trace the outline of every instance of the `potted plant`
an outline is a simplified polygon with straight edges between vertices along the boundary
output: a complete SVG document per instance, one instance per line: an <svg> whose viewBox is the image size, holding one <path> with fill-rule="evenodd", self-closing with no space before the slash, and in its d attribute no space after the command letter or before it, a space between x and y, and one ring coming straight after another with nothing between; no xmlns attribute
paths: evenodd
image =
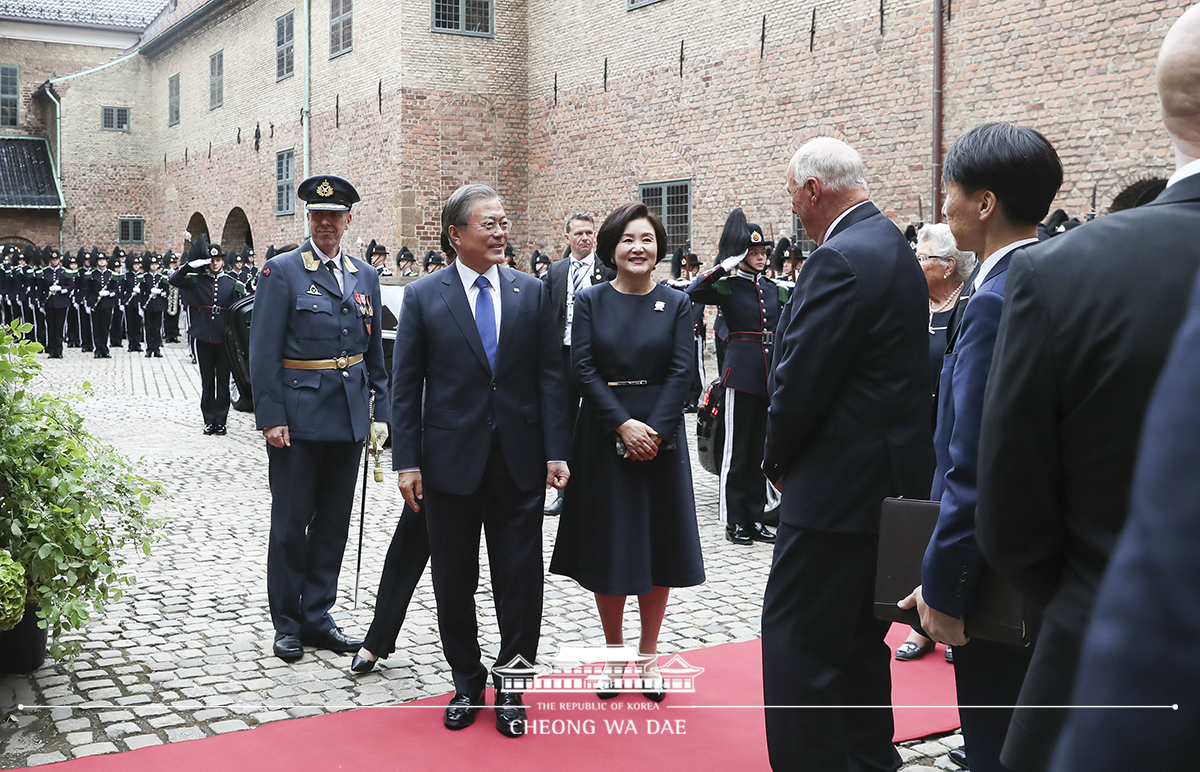
<svg viewBox="0 0 1200 772"><path fill-rule="evenodd" d="M32 670L41 664L48 634L50 655L57 659L72 656L81 648L79 640L62 640L62 634L80 630L94 614L103 613L105 604L121 597L123 587L133 583L134 577L124 569L128 559L126 547L138 547L147 555L164 522L147 516L152 497L165 494L161 484L141 477L113 447L90 434L72 405L83 396L64 397L34 392L29 386L41 369L34 356L42 347L21 338L32 326L15 322L0 330L0 547L23 572L25 616L15 629L0 634L0 653L5 646L42 647L41 657L31 654L14 665L16 653L0 656L0 669L14 672ZM0 570L4 582L11 584L15 572ZM28 635L14 642L13 633L22 630Z"/></svg>

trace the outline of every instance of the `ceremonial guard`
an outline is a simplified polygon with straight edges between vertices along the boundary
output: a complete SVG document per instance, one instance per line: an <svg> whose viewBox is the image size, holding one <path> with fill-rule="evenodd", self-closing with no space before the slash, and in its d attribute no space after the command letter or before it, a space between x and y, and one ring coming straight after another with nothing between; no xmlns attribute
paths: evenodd
<svg viewBox="0 0 1200 772"><path fill-rule="evenodd" d="M225 352L223 337L227 309L238 299L247 295L244 286L226 270L226 255L218 244L208 244L202 234L194 244L187 262L170 277L169 282L180 288L182 302L190 308L190 324L188 333L194 344L202 382L201 406L205 435L224 435L230 403L229 383L230 365Z"/></svg>
<svg viewBox="0 0 1200 772"><path fill-rule="evenodd" d="M33 247L28 250L26 272L27 301L34 322L34 338L46 351L48 346L46 317L44 311L43 265L42 250Z"/></svg>
<svg viewBox="0 0 1200 772"><path fill-rule="evenodd" d="M79 311L80 327L80 345L82 353L93 353L95 349L94 344L92 311L94 306L91 296L91 280L93 261L93 251L86 251L81 246L78 256L79 269L76 275L73 296L73 300Z"/></svg>
<svg viewBox="0 0 1200 772"><path fill-rule="evenodd" d="M552 262L549 256L535 249L532 259L532 271L534 276L538 278L543 278L548 272Z"/></svg>
<svg viewBox="0 0 1200 772"><path fill-rule="evenodd" d="M9 245L1 245L0 250L0 322L7 326L12 319L9 302L11 279L9 264L10 249Z"/></svg>
<svg viewBox="0 0 1200 772"><path fill-rule="evenodd" d="M63 286L68 299L68 304L66 316L66 347L77 348L81 345L80 313L80 303L77 285L80 274L80 260L76 255L68 253L66 257Z"/></svg>
<svg viewBox="0 0 1200 772"><path fill-rule="evenodd" d="M306 178L296 189L297 198L307 202L307 220L313 236L298 248L269 259L260 273L251 332L250 365L257 427L267 440L272 507L267 562L267 592L275 635L273 652L287 662L301 658L304 644L343 653L356 652L363 642L344 633L331 616L348 531L358 464L369 432L378 448L386 437L389 402L381 334L382 308L378 275L366 262L348 256L340 242L352 218L350 208L360 197L350 182L331 174Z"/></svg>
<svg viewBox="0 0 1200 772"><path fill-rule="evenodd" d="M171 285L167 295L167 306L163 317L164 333L164 339L166 343L178 343L180 339L180 331L179 320L181 309L180 295L179 288ZM169 248L163 257L163 267L168 274L173 274L177 268L178 258Z"/></svg>
<svg viewBox="0 0 1200 772"><path fill-rule="evenodd" d="M148 253L145 259L144 272L140 278L140 294L144 301L144 317L146 340L146 358L161 358L163 314L167 310L169 293L173 288L168 279L161 271L159 258L156 254Z"/></svg>
<svg viewBox="0 0 1200 772"><path fill-rule="evenodd" d="M140 279L143 268L142 258L135 253L128 255L125 262L126 270L123 282L123 290L125 327L129 343L128 352L142 352L143 334L142 311L141 307L145 300L141 293L141 286Z"/></svg>
<svg viewBox="0 0 1200 772"><path fill-rule="evenodd" d="M402 277L414 277L418 275L413 267L415 262L415 257L407 246L402 246L396 257L398 275Z"/></svg>
<svg viewBox="0 0 1200 772"><path fill-rule="evenodd" d="M425 256L423 264L424 273L427 275L440 269L445 266L445 260L441 253L430 249Z"/></svg>
<svg viewBox="0 0 1200 772"><path fill-rule="evenodd" d="M113 308L109 332L109 345L113 348L123 348L125 337L125 323L124 316L126 271L124 262L127 254L122 248L116 247L110 257L108 264L111 272L116 281L116 303Z"/></svg>
<svg viewBox="0 0 1200 772"><path fill-rule="evenodd" d="M58 249L48 245L42 252L49 264L41 271L42 294L45 312L47 333L47 353L50 358L63 358L63 337L67 313L70 302L70 289L66 270L61 265L61 255Z"/></svg>
<svg viewBox="0 0 1200 772"><path fill-rule="evenodd" d="M719 519L726 524L726 539L736 544L749 544L753 541L774 542L776 537L761 522L766 505L766 481L761 470L769 400L768 379L776 327L788 293L761 274L766 265L767 242L760 227L747 221L740 207L729 215L719 242L718 265L694 280L687 291L695 302L719 306L728 326L728 345L719 379L726 390L724 436L720 480Z"/></svg>
<svg viewBox="0 0 1200 772"><path fill-rule="evenodd" d="M91 311L93 343L95 347L94 358L110 358L109 347L114 310L119 304L119 280L108 267L109 259L104 251L97 250L92 252L91 263L92 269L89 275L87 301Z"/></svg>
<svg viewBox="0 0 1200 772"><path fill-rule="evenodd" d="M705 371L704 348L706 337L705 304L693 301L692 310L692 317L694 344L696 360L693 379L684 408L685 412L695 412L700 397L707 382ZM686 292L692 281L692 277L699 269L698 255L679 247L672 257L672 278L667 285L682 292Z"/></svg>

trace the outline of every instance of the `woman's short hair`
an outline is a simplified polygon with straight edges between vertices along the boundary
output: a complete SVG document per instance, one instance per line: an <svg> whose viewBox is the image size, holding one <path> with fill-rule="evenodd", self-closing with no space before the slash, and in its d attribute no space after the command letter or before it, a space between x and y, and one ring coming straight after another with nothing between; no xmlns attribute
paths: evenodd
<svg viewBox="0 0 1200 772"><path fill-rule="evenodd" d="M441 213L441 233L440 238L442 250L446 255L455 255L456 251L450 239L448 230L451 225L463 230L468 226L471 209L476 201L485 200L503 201L500 196L492 187L481 184L469 184L460 187L449 197Z"/></svg>
<svg viewBox="0 0 1200 772"><path fill-rule="evenodd" d="M644 219L649 221L655 233L657 246L656 261L660 261L667 256L667 237L664 226L658 216L651 212L646 205L640 202L632 202L619 207L607 216L596 234L595 254L606 267L615 268L614 253L627 225L634 220Z"/></svg>
<svg viewBox="0 0 1200 772"><path fill-rule="evenodd" d="M957 280L965 282L974 269L976 262L976 257L973 252L959 250L949 225L943 223L923 225L917 235L917 244L928 243L934 256L955 258L955 268L954 273Z"/></svg>

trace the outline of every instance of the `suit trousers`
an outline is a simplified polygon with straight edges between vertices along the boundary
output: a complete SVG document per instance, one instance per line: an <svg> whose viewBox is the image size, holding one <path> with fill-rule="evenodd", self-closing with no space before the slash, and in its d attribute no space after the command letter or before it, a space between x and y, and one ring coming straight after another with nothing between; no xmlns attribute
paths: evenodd
<svg viewBox="0 0 1200 772"><path fill-rule="evenodd" d="M49 355L56 358L61 357L63 353L64 331L68 309L67 307L57 308L51 307L46 310L47 338L47 351Z"/></svg>
<svg viewBox="0 0 1200 772"><path fill-rule="evenodd" d="M397 638L416 587L430 559L429 541L424 513L416 513L405 504L387 552L377 594L374 617L362 646L380 658L385 658L394 652Z"/></svg>
<svg viewBox="0 0 1200 772"><path fill-rule="evenodd" d="M883 640L891 623L874 618L873 604L878 538L877 534L838 533L800 528L785 522L779 526L762 614L763 677L769 759L775 772L802 770L872 772L898 770L901 760L893 745L894 724L891 709L843 708L801 709L772 706L842 706L891 704L890 649Z"/></svg>
<svg viewBox="0 0 1200 772"><path fill-rule="evenodd" d="M267 585L269 606L275 630L280 633L302 635L321 632L337 626L329 612L336 599L338 577L346 544L362 443L308 441L292 438L290 447L278 448L268 445L270 490L272 494L271 521L267 560Z"/></svg>
<svg viewBox="0 0 1200 772"><path fill-rule="evenodd" d="M111 309L94 308L90 315L92 320L92 336L96 355L102 357L109 356L109 332L112 322L113 313Z"/></svg>
<svg viewBox="0 0 1200 772"><path fill-rule="evenodd" d="M731 526L736 525L748 526L755 522L761 522L766 505L766 481L762 468L766 438L767 411L769 404L769 397L728 389L725 394L725 432L721 464L719 508L720 520Z"/></svg>
<svg viewBox="0 0 1200 772"><path fill-rule="evenodd" d="M1033 646L1023 648L1003 643L973 638L967 644L954 647L954 666L958 704L1011 706L1016 703L1033 650ZM959 707L959 712L969 769L973 772L1010 772L1000 761L1000 754L1013 712L1012 707L989 709Z"/></svg>
<svg viewBox="0 0 1200 772"><path fill-rule="evenodd" d="M162 327L163 311L152 311L146 310L144 319L145 325L145 336L148 353L160 352L162 344Z"/></svg>
<svg viewBox="0 0 1200 772"><path fill-rule="evenodd" d="M479 544L481 528L485 532L493 593L501 639L496 665L506 666L519 656L531 665L535 663L540 630L543 594L542 533L543 489L522 490L514 482L505 459L497 430L493 430L489 453L481 483L475 492L464 496L424 488L424 500L440 636L457 693L479 694L487 684L488 670L481 662L474 597L479 578ZM493 674L494 685L499 689L501 678Z"/></svg>
<svg viewBox="0 0 1200 772"><path fill-rule="evenodd" d="M226 425L230 404L229 380L230 376L230 365L223 344L195 340L195 351L201 375L202 386L201 407L204 424Z"/></svg>

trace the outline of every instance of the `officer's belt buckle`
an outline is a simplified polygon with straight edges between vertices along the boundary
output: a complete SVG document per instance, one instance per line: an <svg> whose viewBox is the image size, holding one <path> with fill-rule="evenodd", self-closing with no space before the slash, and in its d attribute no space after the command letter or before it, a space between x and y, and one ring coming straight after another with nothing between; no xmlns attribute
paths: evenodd
<svg viewBox="0 0 1200 772"><path fill-rule="evenodd" d="M609 387L640 386L650 385L650 380L626 380L624 381L615 381L606 383Z"/></svg>

